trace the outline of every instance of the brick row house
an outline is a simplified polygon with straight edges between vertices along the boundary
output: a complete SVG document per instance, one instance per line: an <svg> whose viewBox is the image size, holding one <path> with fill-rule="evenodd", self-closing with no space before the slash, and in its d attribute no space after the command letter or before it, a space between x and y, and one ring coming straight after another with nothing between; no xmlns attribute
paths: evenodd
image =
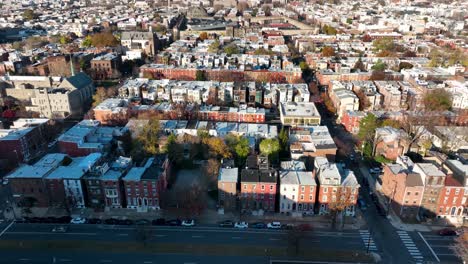
<svg viewBox="0 0 468 264"><path fill-rule="evenodd" d="M90 208L100 211L109 208L130 208L142 211L159 208L159 195L167 186L167 178L171 171L171 165L166 155L161 155L148 159L143 167L133 167L131 158L120 157L113 161L108 161L99 153L92 153L84 157L71 158L65 154L48 154L33 165L23 165L7 176L12 190L12 195L16 205L20 207L55 207L70 210L76 208Z"/></svg>
<svg viewBox="0 0 468 264"><path fill-rule="evenodd" d="M441 166L437 166L432 163L414 163L406 155L398 158L396 164L389 164L385 166L382 177L382 192L386 198L387 207L392 209L395 214L402 218L409 219L418 219L422 220L437 217L451 217L457 219L466 218L468 214L467 209L468 189L466 184L467 180L466 169L468 165L464 164L457 160L448 160Z"/></svg>
<svg viewBox="0 0 468 264"><path fill-rule="evenodd" d="M304 162L300 161L288 161L281 163L280 178L280 207L279 209L280 213L303 214L313 214L314 210L316 195L316 189L317 185L312 171L306 171Z"/></svg>

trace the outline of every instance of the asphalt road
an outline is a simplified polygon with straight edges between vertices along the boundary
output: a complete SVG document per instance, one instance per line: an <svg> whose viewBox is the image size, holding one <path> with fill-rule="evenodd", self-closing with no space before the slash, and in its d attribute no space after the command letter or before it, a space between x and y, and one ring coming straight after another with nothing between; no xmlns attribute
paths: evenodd
<svg viewBox="0 0 468 264"><path fill-rule="evenodd" d="M38 252L34 251L0 251L0 263L148 263L218 263L222 259L222 263L268 263L270 258L264 257L239 256L237 257L195 256L172 254L159 254L131 253L121 254L99 254L91 252L84 252L76 257L77 253L69 254L63 251ZM148 226L151 230L150 242L161 243L202 244L246 245L271 247L288 245L287 232L283 230L251 229L242 230L231 228L209 227L200 226L190 227L162 227ZM72 240L83 241L105 241L109 242L116 241L120 242L131 241L137 241L135 226L89 225L68 225L67 233L57 233L51 232L55 224L14 224L7 228L9 223L0 224L1 231L0 240L13 240L17 241L38 240L42 242L57 240L58 241L68 241ZM332 250L345 250L365 252L367 244L363 239L359 230L353 231L336 232L323 230L314 230L313 232L305 234L301 242L302 246Z"/></svg>

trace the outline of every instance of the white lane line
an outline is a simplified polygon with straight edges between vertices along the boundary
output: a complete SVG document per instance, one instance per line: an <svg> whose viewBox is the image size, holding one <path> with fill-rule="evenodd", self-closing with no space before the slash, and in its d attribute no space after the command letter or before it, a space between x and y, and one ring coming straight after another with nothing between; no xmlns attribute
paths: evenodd
<svg viewBox="0 0 468 264"><path fill-rule="evenodd" d="M69 259L60 259L57 261L64 262L70 262L73 260Z"/></svg>
<svg viewBox="0 0 468 264"><path fill-rule="evenodd" d="M241 237L232 237L232 239L241 239Z"/></svg>
<svg viewBox="0 0 468 264"><path fill-rule="evenodd" d="M100 263L110 263L113 261L111 260L100 260Z"/></svg>
<svg viewBox="0 0 468 264"><path fill-rule="evenodd" d="M419 235L430 250L433 255L437 261L438 262L440 262L440 260L434 251L424 237L419 231L418 233Z"/></svg>
<svg viewBox="0 0 468 264"><path fill-rule="evenodd" d="M150 264L154 262L150 261L145 261L142 263L146 264Z"/></svg>
<svg viewBox="0 0 468 264"><path fill-rule="evenodd" d="M28 232L14 231L12 232L5 232L8 234L39 234L56 235L83 235L94 236L98 234L96 233L76 233L78 232L70 233L62 233L44 232Z"/></svg>
<svg viewBox="0 0 468 264"><path fill-rule="evenodd" d="M168 235L156 234L158 235L153 235L156 237L165 237Z"/></svg>
<svg viewBox="0 0 468 264"><path fill-rule="evenodd" d="M14 223L14 221L13 221L3 230L2 231L0 234L0 238Z"/></svg>
<svg viewBox="0 0 468 264"><path fill-rule="evenodd" d="M205 236L197 235L192 235L192 238L202 238Z"/></svg>
<svg viewBox="0 0 468 264"><path fill-rule="evenodd" d="M26 258L23 258L19 259L19 261L28 261L31 259Z"/></svg>
<svg viewBox="0 0 468 264"><path fill-rule="evenodd" d="M270 241L277 241L281 239L273 238L269 238Z"/></svg>
<svg viewBox="0 0 468 264"><path fill-rule="evenodd" d="M119 236L128 236L130 234L123 233L121 234L116 234Z"/></svg>

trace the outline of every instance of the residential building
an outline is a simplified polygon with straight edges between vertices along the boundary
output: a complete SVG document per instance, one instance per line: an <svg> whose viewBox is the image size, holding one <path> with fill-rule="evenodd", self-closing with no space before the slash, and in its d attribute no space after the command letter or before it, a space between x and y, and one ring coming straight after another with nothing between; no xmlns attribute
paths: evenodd
<svg viewBox="0 0 468 264"><path fill-rule="evenodd" d="M159 210L160 193L167 188L167 179L171 172L170 163L166 155L159 155L155 157L148 159L142 167L132 167L122 179L124 184L125 194L127 201L127 208L135 209L139 212L146 212L149 210Z"/></svg>
<svg viewBox="0 0 468 264"><path fill-rule="evenodd" d="M129 118L130 112L127 106L127 101L123 99L115 98L108 98L102 102L93 109L94 115L94 119L98 121L103 125L125 125Z"/></svg>
<svg viewBox="0 0 468 264"><path fill-rule="evenodd" d="M395 160L400 156L407 152L409 146L409 142L407 133L401 129L397 129L392 127L387 126L385 127L381 127L376 129L374 143L374 148L373 152L374 156L383 156L388 159Z"/></svg>
<svg viewBox="0 0 468 264"><path fill-rule="evenodd" d="M47 130L49 119L22 119L22 118L13 122L13 125L8 129L0 129L0 159L4 159L8 161L9 165L7 167L11 168L18 165L23 162L26 163L42 154L47 148Z"/></svg>
<svg viewBox="0 0 468 264"><path fill-rule="evenodd" d="M445 179L444 185L441 190L439 198L437 202L438 210L436 213L438 217L449 218L461 219L468 217L468 205L467 201L468 197L468 188L463 185L458 179L452 176L446 176Z"/></svg>
<svg viewBox="0 0 468 264"><path fill-rule="evenodd" d="M424 182L420 174L412 171L410 167L407 167L400 164L387 164L384 168L383 174L381 178L382 180L382 191L384 196L388 198L387 204L388 210L391 208L395 214L402 218L409 219L415 219L418 217L421 204L424 193Z"/></svg>
<svg viewBox="0 0 468 264"><path fill-rule="evenodd" d="M280 103L279 109L281 121L283 125L290 126L309 126L320 125L321 121L321 117L317 110L315 104L311 102L288 102L286 103Z"/></svg>
<svg viewBox="0 0 468 264"><path fill-rule="evenodd" d="M279 206L279 213L289 213L294 215L313 214L316 196L316 189L317 185L312 171L306 171L304 162L300 161L289 161L281 163L281 168L279 172L280 183L279 190L280 199Z"/></svg>
<svg viewBox="0 0 468 264"><path fill-rule="evenodd" d="M218 205L226 211L233 211L237 209L237 196L238 172L238 167L223 166L219 171L218 180Z"/></svg>
<svg viewBox="0 0 468 264"><path fill-rule="evenodd" d="M49 196L44 180L48 175L65 162L67 156L64 154L48 154L33 165L23 165L11 173L6 177L9 181L12 197L15 204L19 207L50 207Z"/></svg>
<svg viewBox="0 0 468 264"><path fill-rule="evenodd" d="M121 38L121 45L130 51L139 51L145 54L150 57L154 57L156 54L158 49L160 48L159 39L156 32L123 31Z"/></svg>
<svg viewBox="0 0 468 264"><path fill-rule="evenodd" d="M311 127L301 127L295 128L290 130L289 140L290 146L291 158L296 160L302 157L325 157L331 161L335 160L336 153L337 151L337 147L326 126L315 126Z"/></svg>
<svg viewBox="0 0 468 264"><path fill-rule="evenodd" d="M91 77L95 80L100 80L115 79L121 76L118 68L120 64L120 60L119 56L113 53L107 53L96 57L91 60L91 65L90 69Z"/></svg>
<svg viewBox="0 0 468 264"><path fill-rule="evenodd" d="M105 207L109 209L110 208L122 208L126 207L126 201L124 185L121 179L128 171L132 165L132 159L120 156L120 157L111 163L109 170L102 175L101 180L102 187L104 191L105 197Z"/></svg>
<svg viewBox="0 0 468 264"><path fill-rule="evenodd" d="M418 173L423 181L425 187L422 198L420 207L421 207L419 214L424 217L431 218L435 217L438 211L438 204L440 195L443 190L444 184L446 180L446 175L441 171L433 164L429 163L416 163L413 168L413 172Z"/></svg>
<svg viewBox="0 0 468 264"><path fill-rule="evenodd" d="M277 171L269 167L268 159L264 157L248 156L247 168L241 170L240 185L240 194L241 210L245 212L274 212L276 207L276 199L278 175Z"/></svg>
<svg viewBox="0 0 468 264"><path fill-rule="evenodd" d="M325 215L330 213L330 210L337 208L344 208L342 212L346 216L354 216L360 187L353 172L343 168L341 164L329 162L325 157L316 157L314 162L315 176L317 180L318 187L317 192L318 211L319 215Z"/></svg>

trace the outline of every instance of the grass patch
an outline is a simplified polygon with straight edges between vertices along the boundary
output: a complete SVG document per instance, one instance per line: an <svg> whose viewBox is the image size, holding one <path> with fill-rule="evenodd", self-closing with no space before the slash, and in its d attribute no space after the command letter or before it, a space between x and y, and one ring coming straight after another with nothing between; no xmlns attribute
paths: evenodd
<svg viewBox="0 0 468 264"><path fill-rule="evenodd" d="M295 257L305 259L320 261L331 261L373 263L372 257L364 252L337 250L326 250L318 248L309 248L300 250L297 256L288 255L288 247L283 247L261 246L222 244L203 244L155 243L129 242L110 242L88 241L62 240L37 241L33 240L19 241L21 240L2 240L0 243L0 249L7 250L24 250L75 251L80 254L85 251L92 252L139 253L154 254L163 253L199 255L234 256L259 256L282 257Z"/></svg>

